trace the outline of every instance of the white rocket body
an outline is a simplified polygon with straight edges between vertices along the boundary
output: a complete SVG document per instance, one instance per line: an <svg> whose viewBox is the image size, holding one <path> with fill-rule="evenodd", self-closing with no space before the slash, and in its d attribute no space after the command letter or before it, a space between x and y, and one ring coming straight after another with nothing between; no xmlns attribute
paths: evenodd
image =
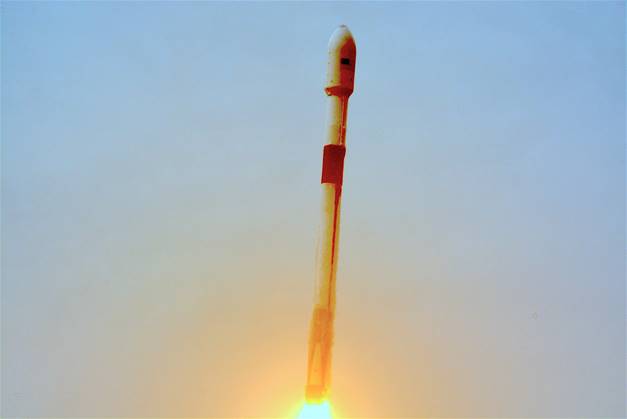
<svg viewBox="0 0 627 419"><path fill-rule="evenodd" d="M321 182L322 194L321 220L316 262L316 292L309 341L306 398L308 402L320 402L328 395L331 379L331 352L333 340L333 327L335 307L335 289L339 244L339 231L343 168L346 146L345 142L348 100L353 91L354 83L356 48L352 35L346 26L342 25L333 34L329 42L327 77L325 91L329 98L327 122L326 139L323 149L323 158Z"/></svg>

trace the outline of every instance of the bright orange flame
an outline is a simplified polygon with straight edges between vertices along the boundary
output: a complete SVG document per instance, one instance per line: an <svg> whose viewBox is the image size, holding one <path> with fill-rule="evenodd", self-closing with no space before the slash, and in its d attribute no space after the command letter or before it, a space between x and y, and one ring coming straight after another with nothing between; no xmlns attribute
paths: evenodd
<svg viewBox="0 0 627 419"><path fill-rule="evenodd" d="M321 403L305 403L300 412L297 419L332 419L333 417L331 410L330 403L326 400Z"/></svg>

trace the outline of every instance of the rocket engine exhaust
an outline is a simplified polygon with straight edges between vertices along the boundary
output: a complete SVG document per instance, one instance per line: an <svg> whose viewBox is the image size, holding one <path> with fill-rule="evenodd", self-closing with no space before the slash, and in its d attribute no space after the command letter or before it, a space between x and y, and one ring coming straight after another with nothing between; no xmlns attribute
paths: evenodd
<svg viewBox="0 0 627 419"><path fill-rule="evenodd" d="M326 139L323 151L321 183L322 193L321 220L316 260L316 291L309 335L307 382L305 392L306 401L310 403L320 403L326 398L329 392L331 380L331 356L333 340L333 328L335 312L335 290L339 243L340 212L344 161L346 146L345 142L348 102L353 91L356 53L356 46L351 33L346 26L342 25L332 35L329 42L327 74L325 92L329 99L327 120Z"/></svg>

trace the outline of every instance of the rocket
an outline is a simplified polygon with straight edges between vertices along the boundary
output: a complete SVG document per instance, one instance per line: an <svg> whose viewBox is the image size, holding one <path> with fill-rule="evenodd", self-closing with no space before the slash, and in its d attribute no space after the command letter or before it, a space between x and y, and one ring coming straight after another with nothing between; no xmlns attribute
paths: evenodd
<svg viewBox="0 0 627 419"><path fill-rule="evenodd" d="M322 194L321 201L321 217L316 260L316 283L314 305L311 321L308 348L308 365L305 397L307 402L318 403L325 399L329 392L331 380L331 357L333 338L333 327L335 312L335 290L338 259L340 216L344 159L346 151L346 131L348 102L354 86L356 47L352 34L346 26L340 25L331 36L328 48L328 59L325 92L328 97L328 110L326 126L326 139L323 149L321 183Z"/></svg>

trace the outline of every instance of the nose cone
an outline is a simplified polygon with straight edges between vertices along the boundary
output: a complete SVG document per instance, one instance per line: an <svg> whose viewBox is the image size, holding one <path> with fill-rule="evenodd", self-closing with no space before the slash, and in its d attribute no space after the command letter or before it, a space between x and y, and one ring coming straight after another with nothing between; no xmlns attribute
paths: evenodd
<svg viewBox="0 0 627 419"><path fill-rule="evenodd" d="M356 47L354 39L351 32L346 25L340 25L334 32L331 37L329 41L329 54L338 53L352 54L354 58L356 51Z"/></svg>
<svg viewBox="0 0 627 419"><path fill-rule="evenodd" d="M350 96L354 88L354 80L356 53L356 47L354 39L350 31L347 26L341 24L332 35L329 41L327 75L327 81L325 89L327 95L344 96Z"/></svg>

